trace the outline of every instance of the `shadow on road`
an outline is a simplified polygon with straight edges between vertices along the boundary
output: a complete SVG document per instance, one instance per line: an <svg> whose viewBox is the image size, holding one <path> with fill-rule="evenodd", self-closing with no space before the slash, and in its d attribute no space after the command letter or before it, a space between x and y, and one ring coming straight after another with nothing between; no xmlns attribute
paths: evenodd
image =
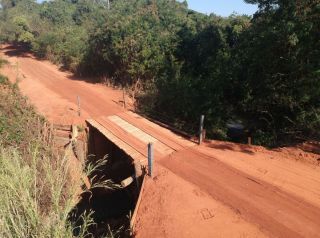
<svg viewBox="0 0 320 238"><path fill-rule="evenodd" d="M222 143L208 143L207 145L208 147L220 150L227 151L225 150L237 151L252 155L254 155L255 154L251 147L249 145L241 144Z"/></svg>

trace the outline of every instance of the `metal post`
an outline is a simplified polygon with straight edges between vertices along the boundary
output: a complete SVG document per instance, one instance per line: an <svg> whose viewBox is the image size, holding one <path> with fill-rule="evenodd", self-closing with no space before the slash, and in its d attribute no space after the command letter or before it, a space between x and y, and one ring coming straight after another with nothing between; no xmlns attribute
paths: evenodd
<svg viewBox="0 0 320 238"><path fill-rule="evenodd" d="M207 139L206 138L206 129L203 129L202 136L203 134L203 140Z"/></svg>
<svg viewBox="0 0 320 238"><path fill-rule="evenodd" d="M81 107L80 96L77 96L77 100L78 110L78 115L80 118L81 114Z"/></svg>
<svg viewBox="0 0 320 238"><path fill-rule="evenodd" d="M199 134L199 144L200 146L203 140L203 134L204 120L204 115L201 115L200 121Z"/></svg>
<svg viewBox="0 0 320 238"><path fill-rule="evenodd" d="M151 178L152 177L153 167L153 158L154 160L153 156L154 158L153 153L153 143L149 143L148 146L148 174Z"/></svg>

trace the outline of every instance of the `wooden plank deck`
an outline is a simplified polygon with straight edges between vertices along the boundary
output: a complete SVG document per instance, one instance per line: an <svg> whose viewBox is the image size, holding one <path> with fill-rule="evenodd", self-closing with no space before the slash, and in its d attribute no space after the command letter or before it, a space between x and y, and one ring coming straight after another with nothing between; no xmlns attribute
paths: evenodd
<svg viewBox="0 0 320 238"><path fill-rule="evenodd" d="M174 152L195 145L195 144L181 137L166 129L161 127L134 113L130 112L126 112L110 116L104 116L87 120L88 123L102 133L107 138L134 160L138 160L143 165L147 165L147 147L148 143L154 143L154 156L155 160L168 156Z"/></svg>

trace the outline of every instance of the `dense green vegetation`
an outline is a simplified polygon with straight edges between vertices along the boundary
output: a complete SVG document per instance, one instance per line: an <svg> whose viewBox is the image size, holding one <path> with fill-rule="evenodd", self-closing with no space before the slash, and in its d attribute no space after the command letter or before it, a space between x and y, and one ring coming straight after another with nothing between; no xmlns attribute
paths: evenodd
<svg viewBox="0 0 320 238"><path fill-rule="evenodd" d="M320 2L316 0L246 0L247 3L258 4L260 8L253 17L233 15L224 19L213 14L208 16L189 10L186 3L172 0L113 0L108 6L105 0L54 0L39 4L32 0L1 0L0 21L0 40L19 43L33 51L37 56L47 58L79 74L97 75L106 77L116 84L132 89L132 94L137 100L139 110L147 114L160 118L186 130L195 131L199 116L205 113L207 133L214 138L227 139L227 123L231 121L241 121L248 129L252 135L255 143L272 146L304 140L319 139L320 118L320 45L319 40L320 18Z"/></svg>

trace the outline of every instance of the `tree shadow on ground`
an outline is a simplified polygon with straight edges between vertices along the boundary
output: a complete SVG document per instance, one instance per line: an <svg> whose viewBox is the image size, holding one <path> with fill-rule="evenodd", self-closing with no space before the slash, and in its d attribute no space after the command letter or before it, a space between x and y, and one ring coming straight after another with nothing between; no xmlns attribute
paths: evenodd
<svg viewBox="0 0 320 238"><path fill-rule="evenodd" d="M9 57L18 57L31 58L33 57L30 53L26 46L16 45L8 45L2 48L2 51L3 49L5 55Z"/></svg>
<svg viewBox="0 0 320 238"><path fill-rule="evenodd" d="M239 144L226 142L221 142L217 143L207 143L207 145L208 147L216 149L225 151L228 150L242 152L250 155L254 155L255 153L252 148L251 146L243 144Z"/></svg>
<svg viewBox="0 0 320 238"><path fill-rule="evenodd" d="M47 61L47 59L43 57L39 57L32 53L28 47L24 45L16 44L11 44L7 45L3 45L1 49L4 54L5 55L9 57L27 58L39 60L37 61ZM59 71L66 73L68 79L77 81L81 81L93 84L99 84L103 83L102 77L94 76L95 77L89 76L84 76L77 74L75 74L71 72L63 66L56 65L59 69Z"/></svg>

